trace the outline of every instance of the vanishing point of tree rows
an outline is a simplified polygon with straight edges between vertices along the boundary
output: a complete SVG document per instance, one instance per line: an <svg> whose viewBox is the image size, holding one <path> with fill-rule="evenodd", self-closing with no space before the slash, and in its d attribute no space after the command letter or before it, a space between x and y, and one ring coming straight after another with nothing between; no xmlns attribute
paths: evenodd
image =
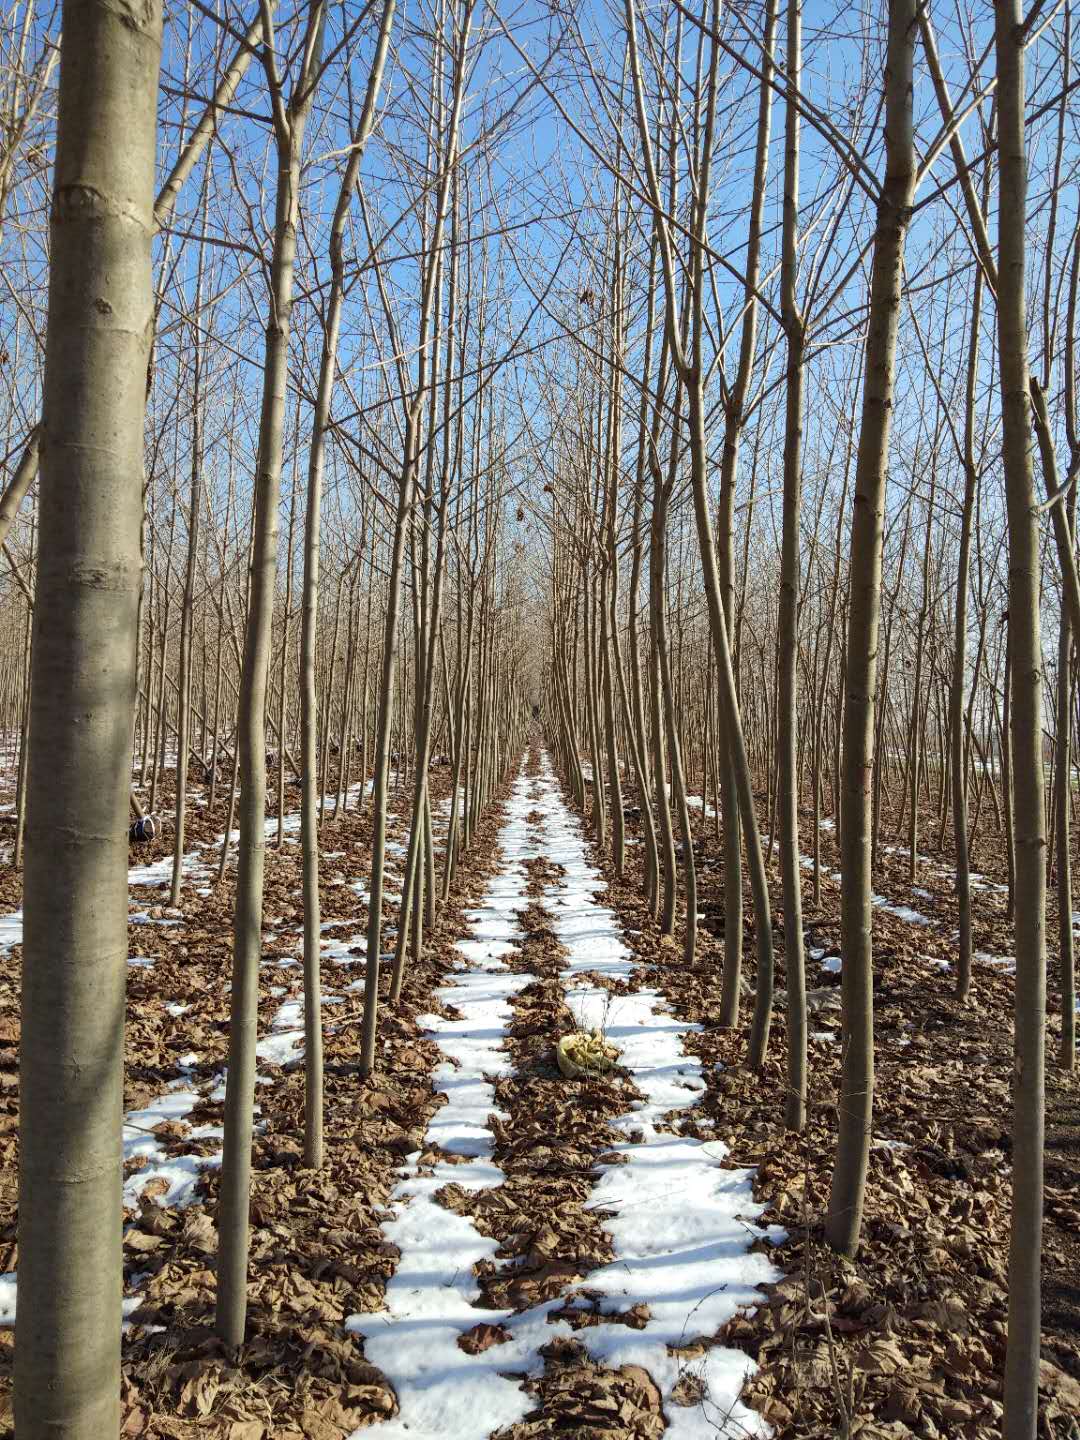
<svg viewBox="0 0 1080 1440"><path fill-rule="evenodd" d="M974 988L970 850L988 834L1004 849L1016 952L1012 1227L1004 1435L1036 1435L1049 917L1060 996L1052 1065L1076 1065L1071 863L1080 586L1073 543L1080 450L1074 339L1080 266L1079 156L1072 1L984 7L888 0L860 9L775 0L486 6L481 0L358 3L121 5L11 0L0 20L0 408L3 430L0 722L16 784L14 863L24 874L17 1415L19 1439L101 1440L118 1432L121 1295L120 1151L129 825L164 825L174 855L170 902L181 904L191 795L228 799L218 878L235 869L234 938L215 1328L229 1347L244 1341L264 861L291 806L302 814L307 1167L324 1164L318 862L341 812L365 808L373 821L360 1081L379 1064L379 1030L489 806L538 728L617 874L626 864L626 811L640 817L646 906L694 965L699 916L694 836L709 827L723 843L722 1023L746 1028L746 1066L765 1060L782 958L788 1127L805 1125L809 1059L802 905L821 903L822 829L835 828L842 876L843 1064L827 1238L844 1255L860 1245L874 1099L872 880L882 846L904 845L914 883L922 845L948 853L955 872L957 997ZM386 817L392 793L408 797L401 923L383 954ZM448 841L435 847L428 774L437 762L452 775Z"/></svg>

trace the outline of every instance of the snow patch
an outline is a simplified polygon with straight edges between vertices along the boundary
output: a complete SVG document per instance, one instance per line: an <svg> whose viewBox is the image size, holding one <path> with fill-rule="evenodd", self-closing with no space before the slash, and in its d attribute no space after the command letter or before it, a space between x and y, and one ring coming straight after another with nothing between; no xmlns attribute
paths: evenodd
<svg viewBox="0 0 1080 1440"><path fill-rule="evenodd" d="M388 1375L399 1397L400 1414L379 1428L382 1436L479 1440L523 1417L533 1405L512 1377L540 1370L539 1346L573 1331L547 1317L564 1303L558 1297L519 1315L475 1307L474 1265L497 1249L467 1219L437 1206L433 1195L450 1180L472 1190L498 1185L504 1176L491 1157L492 1079L510 1070L504 1049L510 997L530 980L500 963L517 950L517 914L526 907L524 859L541 853L564 870L543 895L568 956L564 972L569 1007L583 1026L602 1028L643 1097L612 1123L624 1138L615 1146L625 1163L600 1166L591 1204L604 1209L617 1258L586 1277L583 1285L603 1293L608 1314L645 1302L651 1317L643 1331L605 1322L575 1332L596 1360L614 1367L633 1363L649 1370L667 1400L687 1367L669 1348L715 1332L739 1307L760 1302L759 1285L779 1278L767 1257L747 1251L755 1237L783 1238L783 1232L754 1225L763 1208L752 1201L752 1171L721 1168L728 1149L719 1139L701 1143L662 1129L669 1113L693 1107L705 1087L699 1063L683 1051L683 1036L695 1027L678 1020L653 989L614 996L596 977L625 980L635 968L612 911L595 900L606 884L588 860L579 822L567 811L546 755L539 780L520 775L513 788L500 841L506 865L490 883L482 905L468 913L473 933L458 945L463 965L440 996L461 1018L426 1022L448 1059L436 1071L435 1084L448 1098L429 1126L426 1140L467 1159L466 1163L438 1163L424 1176L411 1156L392 1197L394 1216L382 1229L402 1252L381 1313L349 1317L347 1328L365 1336L365 1356ZM675 1440L700 1440L769 1435L768 1425L737 1399L752 1362L740 1351L714 1346L693 1363L705 1396L695 1407L667 1406L668 1434ZM504 1323L512 1338L477 1356L464 1355L456 1338L479 1322ZM531 842L525 816L538 809L542 816L540 843Z"/></svg>

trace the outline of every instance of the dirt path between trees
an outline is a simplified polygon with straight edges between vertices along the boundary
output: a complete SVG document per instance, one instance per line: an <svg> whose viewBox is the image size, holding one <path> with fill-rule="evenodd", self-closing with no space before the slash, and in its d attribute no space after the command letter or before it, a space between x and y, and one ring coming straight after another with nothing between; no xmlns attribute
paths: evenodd
<svg viewBox="0 0 1080 1440"><path fill-rule="evenodd" d="M545 754L535 749L509 795L499 841L502 860L479 905L466 913L473 933L459 944L459 969L439 994L445 1013L423 1022L445 1055L434 1081L446 1100L429 1124L422 1154L408 1157L383 1230L401 1256L382 1311L349 1321L396 1390L401 1410L377 1431L384 1436L438 1435L456 1440L518 1440L555 1434L619 1437L669 1435L688 1440L767 1434L769 1429L738 1398L751 1363L741 1351L714 1343L721 1326L760 1298L759 1284L778 1277L763 1249L749 1170L729 1164L726 1146L697 1109L707 1085L685 1042L695 1027L678 1020L641 974L614 912L596 898L606 888ZM567 1079L556 1062L556 1042L576 1030L598 1033L618 1057L610 1070Z"/></svg>

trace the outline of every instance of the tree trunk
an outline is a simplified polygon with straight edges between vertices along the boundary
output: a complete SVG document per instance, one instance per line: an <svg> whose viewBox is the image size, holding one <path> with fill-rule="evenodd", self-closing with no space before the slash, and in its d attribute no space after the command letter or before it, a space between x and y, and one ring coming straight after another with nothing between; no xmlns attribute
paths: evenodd
<svg viewBox="0 0 1080 1440"><path fill-rule="evenodd" d="M318 789L318 716L315 661L320 578L321 510L326 441L336 366L345 278L343 246L346 220L364 150L372 127L397 0L385 0L376 52L371 69L363 107L337 201L329 243L332 278L326 316L319 381L310 441L307 505L305 524L301 632L301 823L304 917L305 1069L305 1165L320 1169L323 1162L323 1037L321 1013L319 857L317 836L320 808ZM337 620L335 616L334 650L336 654Z"/></svg>
<svg viewBox="0 0 1080 1440"><path fill-rule="evenodd" d="M1018 0L995 0L995 34L998 85L999 189L998 332L1005 486L1009 542L1009 640L1012 664L1011 727L1015 840L1015 933L1016 959L1013 1094L1013 1203L1010 1241L1008 1336L1004 1386L1003 1440L1034 1440L1037 1428L1040 1351L1040 1270L1043 1186L1044 1100L1046 826L1043 795L1042 728L1042 659L1040 629L1040 539L1032 461L1025 281L1026 168L1024 118L1023 14Z"/></svg>
<svg viewBox="0 0 1080 1440"><path fill-rule="evenodd" d="M837 1147L826 1227L828 1242L844 1254L854 1254L860 1237L871 1132L874 1081L871 868L871 785L874 761L874 729L884 504L892 411L897 331L902 294L903 256L915 179L912 101L915 0L890 0L885 78L886 175L879 200L874 248L852 531L843 732L841 941L843 960L843 1059Z"/></svg>
<svg viewBox="0 0 1080 1440"><path fill-rule="evenodd" d="M51 237L51 275L45 364L39 555L33 640L25 884L20 1092L19 1303L15 1365L15 1412L20 1440L109 1440L119 1433L121 1286L123 1039L127 946L127 838L140 595L145 385L152 321L151 246L161 8L155 0L136 10L74 4L64 6Z"/></svg>
<svg viewBox="0 0 1080 1440"><path fill-rule="evenodd" d="M788 0L787 13L784 206L781 279L781 308L788 344L785 417L782 544L778 630L779 652L777 710L779 838L784 917L784 945L787 987L787 1086L784 1120L789 1129L802 1130L806 1116L807 1056L807 1026L798 813L797 716L797 668L799 623L801 478L805 328L795 295L799 212L799 120L796 102L801 66L801 0Z"/></svg>
<svg viewBox="0 0 1080 1440"><path fill-rule="evenodd" d="M229 1057L226 1087L224 1148L220 1193L216 1330L225 1344L234 1349L244 1341L247 1301L248 1228L265 851L266 766L265 759L267 689L277 562L278 524L288 351L296 244L303 131L312 100L324 19L322 0L310 0L303 66L287 113L276 81L270 84L276 116L278 168L275 227L256 477L256 506L238 724L240 779L240 834L236 884Z"/></svg>
<svg viewBox="0 0 1080 1440"><path fill-rule="evenodd" d="M975 275L972 303L966 388L964 449L965 486L962 507L954 623L954 656L950 703L951 778L959 940L956 971L956 994L958 999L965 1000L970 990L972 971L972 924L970 894L970 857L968 837L967 792L967 768L964 750L968 607L968 593L972 529L978 474L975 462L974 437L981 303L983 276L980 269Z"/></svg>
<svg viewBox="0 0 1080 1440"><path fill-rule="evenodd" d="M170 897L171 906L178 906L181 896L186 817L186 799L191 703L192 630L194 617L194 597L202 500L202 347L200 329L201 319L191 327L193 352L191 466L188 526L188 550L182 604L178 665L177 760L175 772L174 823L174 847ZM203 280L204 249L200 246L195 291L195 314L201 317Z"/></svg>

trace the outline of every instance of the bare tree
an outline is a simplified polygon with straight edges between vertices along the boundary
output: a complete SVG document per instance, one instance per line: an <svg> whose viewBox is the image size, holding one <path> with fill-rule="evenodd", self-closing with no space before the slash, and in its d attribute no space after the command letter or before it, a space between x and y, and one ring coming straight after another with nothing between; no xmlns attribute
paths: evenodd
<svg viewBox="0 0 1080 1440"><path fill-rule="evenodd" d="M1043 1194L1046 944L1045 928L1046 844L1042 749L1042 657L1040 627L1040 550L1030 437L1031 425L1025 271L1026 179L1024 25L1019 0L999 0L994 9L998 91L999 196L997 312L1004 469L1009 541L1009 642L1012 665L1011 703L1008 719L1012 740L1016 850L1015 924L1016 950L1013 1160L1014 1190L1010 1240L1008 1340L1005 1372L1003 1437L1007 1440L1034 1440L1037 1424L1040 1347L1040 1272Z"/></svg>
<svg viewBox="0 0 1080 1440"><path fill-rule="evenodd" d="M298 72L289 101L285 99L267 0L263 0L263 61L273 114L278 163L275 221L257 464L250 597L245 633L239 713L240 828L234 924L232 1002L219 1227L217 1330L225 1343L235 1348L244 1342L247 1299L248 1222L255 1076L258 978L261 950L265 835L267 683L277 561L278 522L286 384L304 132L319 70L325 13L322 0L309 0Z"/></svg>
<svg viewBox="0 0 1080 1440"><path fill-rule="evenodd" d="M842 1253L854 1253L860 1237L871 1132L874 1074L871 872L871 780L874 756L874 717L881 596L883 517L905 244L916 177L912 116L912 84L916 10L915 0L890 0L885 68L885 177L878 200L865 360L861 425L858 443L850 557L850 591L844 700L841 855L842 863L843 1065L836 1153L826 1230L831 1245Z"/></svg>
<svg viewBox="0 0 1080 1440"><path fill-rule="evenodd" d="M21 1047L20 1292L14 1404L20 1440L105 1440L119 1434L123 1041L127 946L127 827L136 678L136 619L141 580L143 417L153 308L150 264L161 10L155 2L132 11L67 3L64 9L56 160L51 221L51 274L42 431L41 544L35 602L30 718L34 741L29 758Z"/></svg>

